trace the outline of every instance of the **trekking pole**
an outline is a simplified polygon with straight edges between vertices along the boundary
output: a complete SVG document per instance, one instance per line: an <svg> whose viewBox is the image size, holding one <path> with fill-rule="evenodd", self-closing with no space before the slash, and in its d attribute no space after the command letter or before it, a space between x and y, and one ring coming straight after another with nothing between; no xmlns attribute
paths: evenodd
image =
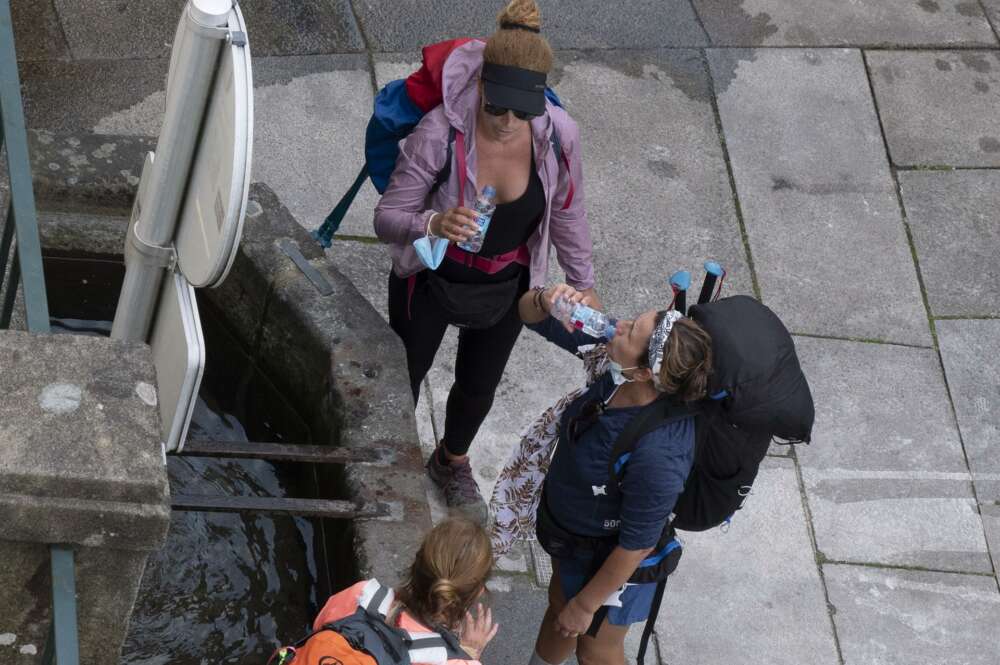
<svg viewBox="0 0 1000 665"><path fill-rule="evenodd" d="M714 261L709 260L704 262L704 268L706 272L698 300L698 304L705 304L715 299L713 296L717 282L721 291L722 280L724 280L726 272L720 264Z"/></svg>
<svg viewBox="0 0 1000 665"><path fill-rule="evenodd" d="M354 200L365 181L369 176L367 164L365 164L346 193L318 228L309 233L323 248L331 248L333 236L338 230L351 204Z"/></svg>
<svg viewBox="0 0 1000 665"><path fill-rule="evenodd" d="M667 580L667 578L658 582L657 583L649 614L647 618L641 638L640 645L636 661L638 665L644 665L645 657L651 636L655 629L656 622L662 602Z"/></svg>
<svg viewBox="0 0 1000 665"><path fill-rule="evenodd" d="M674 273L670 278L669 282L674 295L673 308L683 315L686 315L686 293L690 286L691 280L690 272L682 270Z"/></svg>

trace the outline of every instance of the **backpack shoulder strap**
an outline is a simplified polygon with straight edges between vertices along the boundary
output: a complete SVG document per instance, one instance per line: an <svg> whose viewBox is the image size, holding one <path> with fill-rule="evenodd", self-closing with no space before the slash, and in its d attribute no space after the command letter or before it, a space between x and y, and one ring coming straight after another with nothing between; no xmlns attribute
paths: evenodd
<svg viewBox="0 0 1000 665"><path fill-rule="evenodd" d="M615 442L609 462L609 480L608 491L609 495L619 493L619 481L622 471L640 439L647 434L667 424L677 421L695 414L695 410L691 406L678 403L667 397L660 397L642 409L626 426Z"/></svg>
<svg viewBox="0 0 1000 665"><path fill-rule="evenodd" d="M387 617L394 600L394 590L388 587L382 585L374 578L368 581L363 589L361 594L358 599L358 606L370 614L384 620Z"/></svg>
<svg viewBox="0 0 1000 665"><path fill-rule="evenodd" d="M432 196L446 182L450 176L452 167L451 165L453 153L453 148L456 138L456 130L452 125L449 129L449 135L447 145L446 159L442 168L438 173L432 186L429 192Z"/></svg>
<svg viewBox="0 0 1000 665"><path fill-rule="evenodd" d="M439 663L443 664L452 659L469 660L470 656L461 648L456 637L448 631L439 629L437 633L409 633L408 651L411 663Z"/></svg>

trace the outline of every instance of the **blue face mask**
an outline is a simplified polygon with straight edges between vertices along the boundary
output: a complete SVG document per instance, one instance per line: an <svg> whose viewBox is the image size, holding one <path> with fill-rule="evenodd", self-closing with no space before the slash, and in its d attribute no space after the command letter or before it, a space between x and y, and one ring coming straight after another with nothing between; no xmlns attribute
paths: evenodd
<svg viewBox="0 0 1000 665"><path fill-rule="evenodd" d="M449 241L444 238L431 238L426 236L417 239L412 243L419 258L424 265L431 270L435 270L442 262L448 247Z"/></svg>
<svg viewBox="0 0 1000 665"><path fill-rule="evenodd" d="M635 380L627 377L622 372L638 369L638 366L623 368L620 364L613 360L609 359L608 363L608 367L611 373L614 385L619 386L625 383L631 382Z"/></svg>

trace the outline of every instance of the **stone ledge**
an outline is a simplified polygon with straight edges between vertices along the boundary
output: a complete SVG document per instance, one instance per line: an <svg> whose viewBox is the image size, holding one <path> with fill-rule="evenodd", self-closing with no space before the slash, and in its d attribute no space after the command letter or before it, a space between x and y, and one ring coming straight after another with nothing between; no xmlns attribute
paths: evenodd
<svg viewBox="0 0 1000 665"><path fill-rule="evenodd" d="M351 498L366 502L377 501L401 506L405 528L400 528L399 514L390 519L353 521L354 552L359 576L376 576L385 583L395 583L431 522L423 484L423 470L403 345L382 318L348 279L326 259L321 249L266 185L255 183L250 189L251 204L238 257L226 282L219 288L204 293L223 312L237 336L252 351L254 362L301 408L318 443L359 447L377 445L390 449L396 458L391 467L352 463L343 469L319 468L321 484L345 485ZM324 297L278 246L282 239L292 240L332 286L333 294Z"/></svg>
<svg viewBox="0 0 1000 665"><path fill-rule="evenodd" d="M111 548L119 550L148 552L156 549L165 541L171 517L170 508L165 496L162 504L142 504L66 499L13 494L0 494L0 514L5 525L3 536L5 540L54 544L69 544L92 548Z"/></svg>
<svg viewBox="0 0 1000 665"><path fill-rule="evenodd" d="M35 335L19 332L2 332L0 340L0 448L0 523L6 524L2 539L145 550L155 549L163 542L169 522L169 491L159 438L159 412L155 405L155 374L149 350L145 345L87 337Z"/></svg>
<svg viewBox="0 0 1000 665"><path fill-rule="evenodd" d="M79 336L42 336L19 332L0 332L0 396L0 464L3 493L66 499L157 504L166 503L168 488L160 441L159 411L156 405L155 374L150 351L146 345Z"/></svg>

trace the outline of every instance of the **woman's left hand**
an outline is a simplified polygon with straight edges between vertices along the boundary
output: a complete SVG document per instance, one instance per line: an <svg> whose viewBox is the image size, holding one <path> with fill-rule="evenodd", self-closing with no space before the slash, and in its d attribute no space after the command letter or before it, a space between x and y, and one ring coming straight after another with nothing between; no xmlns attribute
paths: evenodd
<svg viewBox="0 0 1000 665"><path fill-rule="evenodd" d="M582 606L577 597L573 597L565 606L556 619L556 630L564 637L570 638L577 637L586 633L592 623L595 612L588 610Z"/></svg>
<svg viewBox="0 0 1000 665"><path fill-rule="evenodd" d="M477 612L474 616L471 611L467 612L462 625L461 634L461 643L475 650L477 658L497 633L500 625L493 622L491 610L486 608L480 603L477 607Z"/></svg>

